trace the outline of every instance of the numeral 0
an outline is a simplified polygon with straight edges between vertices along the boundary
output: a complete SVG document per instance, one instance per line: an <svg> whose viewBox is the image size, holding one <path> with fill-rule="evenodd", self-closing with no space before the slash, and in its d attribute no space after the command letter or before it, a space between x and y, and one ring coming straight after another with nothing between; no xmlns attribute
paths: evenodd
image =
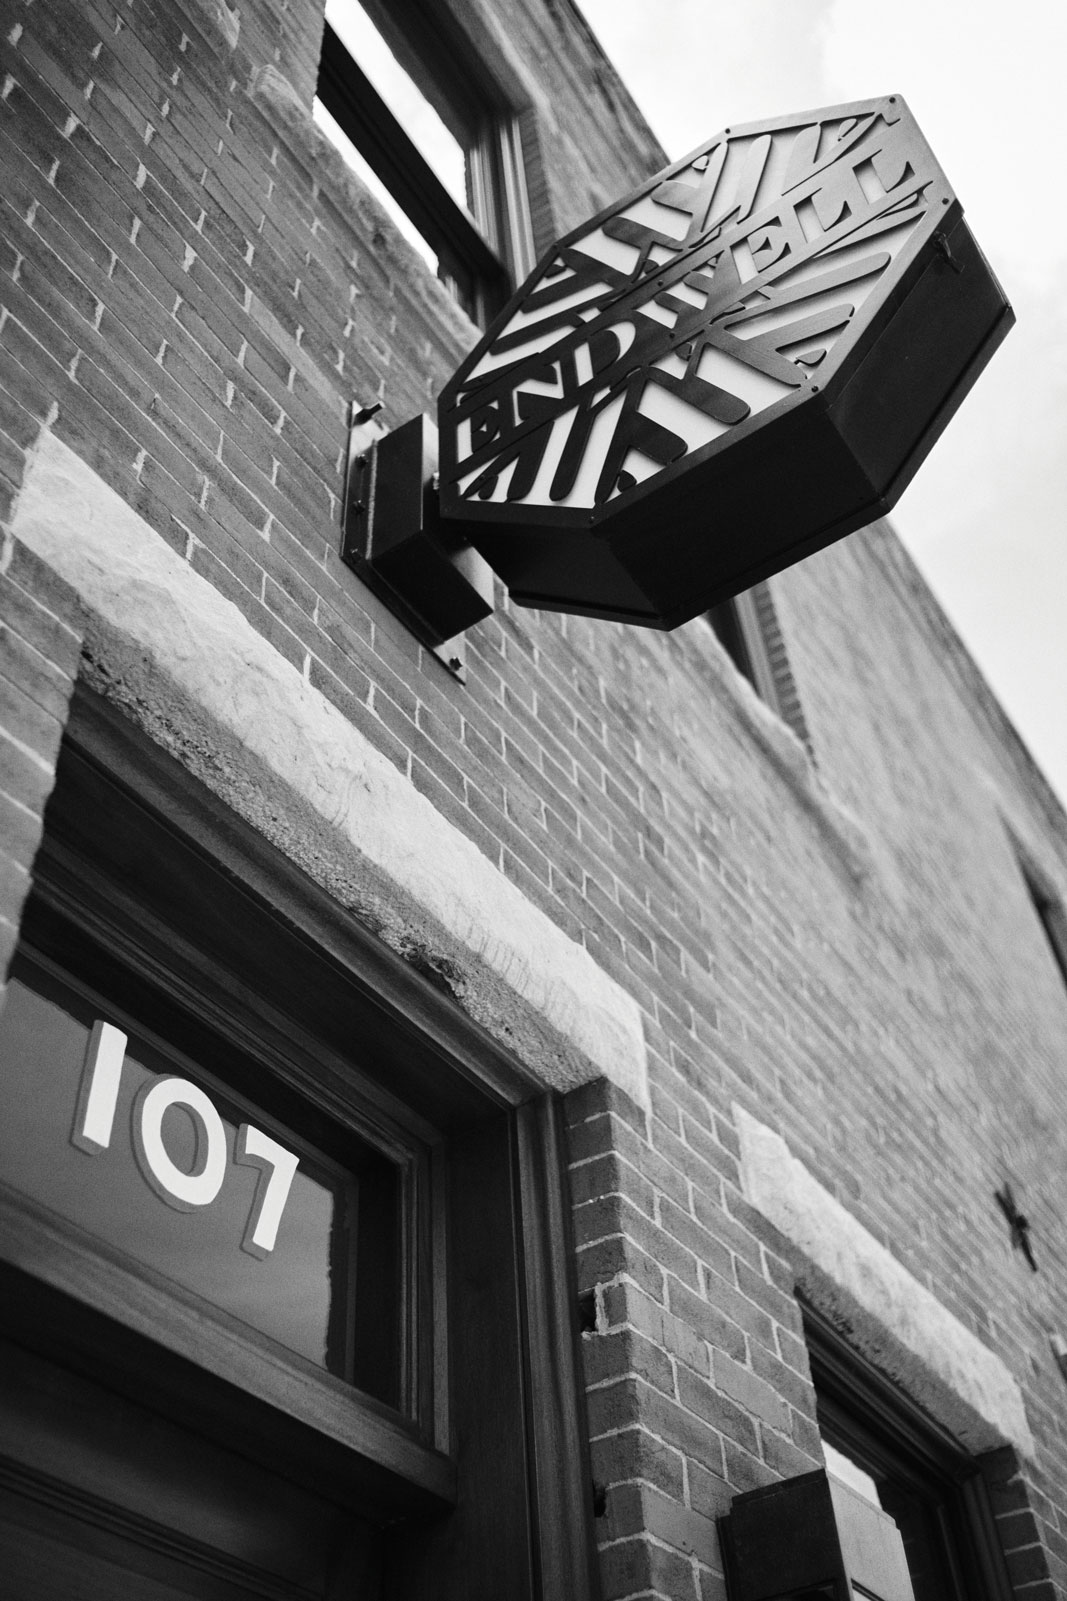
<svg viewBox="0 0 1067 1601"><path fill-rule="evenodd" d="M135 1157L147 1182L161 1199L177 1210L190 1211L213 1203L223 1186L228 1165L224 1122L209 1097L195 1083L173 1076L152 1080L139 1090L132 1112L132 1138ZM108 1022L95 1021L87 1045L72 1139L77 1148L96 1155L110 1146L128 1037ZM244 1122L237 1131L233 1160L259 1170L255 1199L240 1246L249 1253L264 1259L273 1249L299 1159L262 1131ZM164 1115L172 1106L181 1106L191 1117L195 1132L196 1150L193 1172L185 1173L172 1161L161 1138Z"/></svg>

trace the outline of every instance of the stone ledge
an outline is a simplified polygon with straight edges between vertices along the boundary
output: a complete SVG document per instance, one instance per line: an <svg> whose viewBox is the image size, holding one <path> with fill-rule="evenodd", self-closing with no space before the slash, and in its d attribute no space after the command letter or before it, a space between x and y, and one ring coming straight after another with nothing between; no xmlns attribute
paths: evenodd
<svg viewBox="0 0 1067 1601"><path fill-rule="evenodd" d="M87 611L86 671L96 689L124 707L127 715L401 955L413 953L446 981L457 1004L516 1056L533 1080L564 1091L604 1075L647 1108L647 1067L640 1010L635 1000L424 798L368 740L250 625L241 612L189 566L76 454L46 431L33 448L12 521L12 533L76 590Z"/></svg>
<svg viewBox="0 0 1067 1601"><path fill-rule="evenodd" d="M746 1199L780 1232L799 1287L815 1307L836 1322L847 1322L857 1349L890 1377L971 1452L982 1453L1010 1444L1032 1461L1035 1449L1020 1388L1005 1365L836 1200L791 1153L785 1140L735 1104L733 1110L741 1143L743 1188Z"/></svg>

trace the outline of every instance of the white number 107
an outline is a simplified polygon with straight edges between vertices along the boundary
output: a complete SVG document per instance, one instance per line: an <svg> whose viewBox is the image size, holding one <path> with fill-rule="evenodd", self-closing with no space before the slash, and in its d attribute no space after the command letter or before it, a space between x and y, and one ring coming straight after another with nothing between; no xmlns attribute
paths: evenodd
<svg viewBox="0 0 1067 1601"><path fill-rule="evenodd" d="M212 1101L198 1086L182 1078L170 1076L151 1080L138 1091L132 1112L132 1145L143 1175L159 1197L176 1210L190 1211L213 1203L222 1188L227 1168L227 1144L224 1123ZM95 1021L87 1045L72 1139L76 1148L96 1155L110 1146L128 1037L108 1022ZM241 1248L262 1259L274 1249L282 1216L299 1159L258 1128L243 1122L237 1130L233 1160L259 1169L260 1175ZM171 1160L162 1138L163 1117L171 1106L181 1106L191 1118L195 1132L196 1153L192 1172L186 1173Z"/></svg>

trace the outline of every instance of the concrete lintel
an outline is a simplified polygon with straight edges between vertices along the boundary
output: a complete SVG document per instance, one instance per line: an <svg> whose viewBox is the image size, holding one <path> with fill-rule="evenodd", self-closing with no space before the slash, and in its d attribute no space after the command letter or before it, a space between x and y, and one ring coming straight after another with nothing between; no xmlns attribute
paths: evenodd
<svg viewBox="0 0 1067 1601"><path fill-rule="evenodd" d="M925 1287L826 1190L791 1153L785 1140L735 1104L734 1114L741 1145L741 1171L744 1196L783 1236L799 1287L815 1307L837 1322L846 1322L857 1349L883 1371L972 1452L979 1453L1009 1444L1031 1459L1035 1449L1020 1389L1004 1362L984 1344Z"/></svg>
<svg viewBox="0 0 1067 1601"><path fill-rule="evenodd" d="M534 1080L564 1091L604 1075L642 1105L648 1105L647 1065L640 1009L634 999L535 905L247 621L242 612L201 577L75 453L46 430L31 452L11 531L75 589L87 609L86 668L91 681L220 797L406 957L414 952L440 975L461 1007L515 1054Z"/></svg>
<svg viewBox="0 0 1067 1601"><path fill-rule="evenodd" d="M237 47L240 31L241 12L238 6L228 6L224 0L193 0L192 10L202 23L205 33L219 41L231 56Z"/></svg>

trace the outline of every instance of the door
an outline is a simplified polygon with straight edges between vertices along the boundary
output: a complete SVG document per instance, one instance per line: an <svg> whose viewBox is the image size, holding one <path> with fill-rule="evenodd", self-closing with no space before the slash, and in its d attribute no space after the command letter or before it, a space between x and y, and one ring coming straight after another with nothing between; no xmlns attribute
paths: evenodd
<svg viewBox="0 0 1067 1601"><path fill-rule="evenodd" d="M179 1601L242 1601L247 1598L377 1601L377 1530L349 1509L294 1482L291 1478L8 1338L0 1344L0 1411L4 1451L0 1464L0 1569L6 1601Z"/></svg>

